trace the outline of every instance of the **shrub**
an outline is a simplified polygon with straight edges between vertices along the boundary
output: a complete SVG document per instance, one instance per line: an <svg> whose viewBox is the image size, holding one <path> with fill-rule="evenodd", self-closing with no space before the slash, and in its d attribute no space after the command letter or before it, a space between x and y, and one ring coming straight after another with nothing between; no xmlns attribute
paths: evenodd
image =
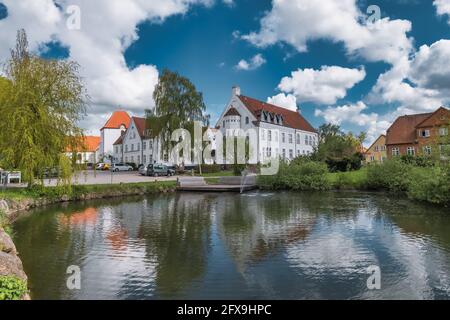
<svg viewBox="0 0 450 320"><path fill-rule="evenodd" d="M12 235L12 230L10 226L9 221L7 217L5 212L4 211L0 209L0 229L3 229L7 234Z"/></svg>
<svg viewBox="0 0 450 320"><path fill-rule="evenodd" d="M438 204L450 205L450 164L445 166L432 168L421 168L417 167L411 170L411 176L408 187L408 196L413 199Z"/></svg>
<svg viewBox="0 0 450 320"><path fill-rule="evenodd" d="M409 183L410 176L411 166L405 163L398 159L393 159L384 162L380 164L372 164L368 166L367 171L367 184L368 188L376 190L382 189L395 192L402 192L407 191Z"/></svg>
<svg viewBox="0 0 450 320"><path fill-rule="evenodd" d="M327 174L328 172L326 164L303 159L291 163L281 162L279 170L277 174L272 176L260 176L257 183L263 188L275 189L278 190L282 189L293 190L324 190L329 189L330 184L327 178Z"/></svg>
<svg viewBox="0 0 450 320"><path fill-rule="evenodd" d="M27 285L25 281L15 277L7 276L0 276L0 301L5 300L21 300L28 292Z"/></svg>

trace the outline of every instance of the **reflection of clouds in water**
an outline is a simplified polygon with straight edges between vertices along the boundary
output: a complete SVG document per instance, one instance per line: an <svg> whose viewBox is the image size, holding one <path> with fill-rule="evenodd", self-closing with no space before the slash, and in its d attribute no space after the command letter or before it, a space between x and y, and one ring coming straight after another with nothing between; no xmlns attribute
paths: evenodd
<svg viewBox="0 0 450 320"><path fill-rule="evenodd" d="M388 233L378 228L375 235L380 242L389 250L390 257L395 260L400 267L390 270L397 277L397 281L389 281L389 287L384 287L387 297L396 297L400 291L406 297L413 299L431 299L435 298L434 288L440 291L440 295L450 295L449 263L448 254L441 248L437 246L430 240L426 238L408 235L401 232L397 229Z"/></svg>
<svg viewBox="0 0 450 320"><path fill-rule="evenodd" d="M343 276L347 277L351 274L366 273L366 268L376 261L375 255L367 250L358 246L353 239L335 231L329 234L312 234L306 242L302 242L296 243L287 247L286 252L287 259L294 268L300 268L302 273L316 277L320 277L324 275Z"/></svg>

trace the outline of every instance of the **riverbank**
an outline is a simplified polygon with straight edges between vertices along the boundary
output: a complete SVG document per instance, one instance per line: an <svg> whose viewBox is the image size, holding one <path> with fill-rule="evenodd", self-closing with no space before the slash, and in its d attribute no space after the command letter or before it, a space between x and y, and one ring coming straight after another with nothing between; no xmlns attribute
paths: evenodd
<svg viewBox="0 0 450 320"><path fill-rule="evenodd" d="M258 180L259 187L264 190L322 191L333 190L374 191L382 191L397 195L409 197L409 199L446 207L450 207L450 164L445 164L426 167L420 167L405 163L398 159L386 161L382 163L368 166L356 171L333 173L329 172L326 164L305 159L300 159L289 163L281 163L278 173L272 176L260 176Z"/></svg>
<svg viewBox="0 0 450 320"><path fill-rule="evenodd" d="M0 210L3 211L9 221L15 219L20 212L26 211L34 208L61 202L82 201L86 200L112 198L117 197L172 192L176 190L176 181L162 181L158 182L134 183L127 184L89 185L77 185L70 188L56 187L36 187L29 189L8 189L0 192Z"/></svg>
<svg viewBox="0 0 450 320"><path fill-rule="evenodd" d="M35 208L57 203L65 202L112 198L128 196L153 194L158 193L166 193L176 191L176 181L168 181L166 182L158 182L110 185L94 185L72 186L71 188L55 187L36 187L29 189L9 189L0 192L0 300L15 300L20 299L25 300L29 299L27 287L27 276L24 271L21 259L11 238L9 233L11 232L9 224L23 212Z"/></svg>

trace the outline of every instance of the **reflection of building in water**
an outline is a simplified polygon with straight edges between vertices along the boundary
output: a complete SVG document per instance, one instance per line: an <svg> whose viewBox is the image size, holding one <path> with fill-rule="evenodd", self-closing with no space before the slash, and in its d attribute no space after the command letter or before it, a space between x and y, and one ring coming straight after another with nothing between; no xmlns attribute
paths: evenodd
<svg viewBox="0 0 450 320"><path fill-rule="evenodd" d="M210 232L211 228L211 202L203 194L188 194L184 193L155 198L146 203L145 213L140 235L146 242L147 258L157 263L156 286L159 294L163 297L168 296L175 297L196 280L203 276L207 266L207 257L211 244Z"/></svg>
<svg viewBox="0 0 450 320"><path fill-rule="evenodd" d="M98 217L98 213L96 208L94 208L90 207L81 212L79 212L68 215L63 214L58 217L59 222L61 225L68 226L92 225L95 225L97 221Z"/></svg>
<svg viewBox="0 0 450 320"><path fill-rule="evenodd" d="M244 271L247 263L258 261L266 258L271 254L275 253L280 247L303 240L307 238L315 221L315 216L309 214L288 203L276 200L272 196L262 200L261 197L230 196L228 197L220 197L216 206L217 212L216 221L217 219L218 232L228 248L231 255L237 265L238 270Z"/></svg>

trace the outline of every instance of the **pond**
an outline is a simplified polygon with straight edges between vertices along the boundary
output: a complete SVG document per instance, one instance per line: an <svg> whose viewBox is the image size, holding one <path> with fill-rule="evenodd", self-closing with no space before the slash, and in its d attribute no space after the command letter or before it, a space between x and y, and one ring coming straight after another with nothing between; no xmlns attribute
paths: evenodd
<svg viewBox="0 0 450 320"><path fill-rule="evenodd" d="M254 192L245 194L226 194L177 193L139 198L131 198L60 205L34 211L19 219L14 225L15 241L28 276L32 299L450 299L450 213L444 208L434 207L375 193L332 192L312 193L276 193ZM70 290L67 285L70 265L80 267L80 289ZM379 268L380 289L369 290L367 283L374 266Z"/></svg>

